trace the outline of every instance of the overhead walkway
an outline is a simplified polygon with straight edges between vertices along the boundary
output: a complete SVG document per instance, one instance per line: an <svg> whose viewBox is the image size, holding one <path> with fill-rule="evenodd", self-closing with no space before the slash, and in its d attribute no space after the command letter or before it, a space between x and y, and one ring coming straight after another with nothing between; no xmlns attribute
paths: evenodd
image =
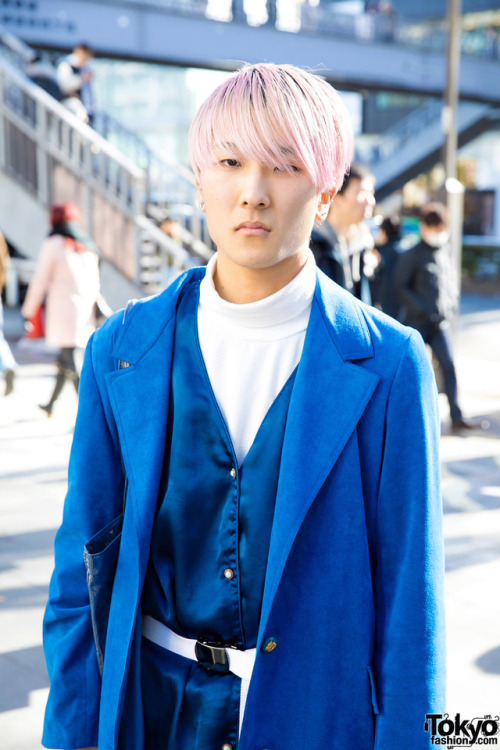
<svg viewBox="0 0 500 750"><path fill-rule="evenodd" d="M356 156L359 160L369 165L376 179L377 200L382 200L396 190L400 189L407 181L428 170L439 161L444 139L442 124L443 105L441 100L430 100L401 120L394 126L378 137L376 145L363 148L362 143L358 148ZM461 102L458 107L457 124L459 147L494 127L500 117L500 110L485 104L470 102Z"/></svg>
<svg viewBox="0 0 500 750"><path fill-rule="evenodd" d="M144 151L133 159L94 130L82 123L57 101L31 82L14 66L12 53L10 62L0 56L0 229L12 245L28 258L36 258L41 243L47 233L49 205L56 202L72 201L81 208L87 230L96 243L102 256L102 279L104 291L112 307L121 306L128 297L158 292L184 269L205 262L211 256L211 250L203 240L204 229L197 203L196 187L191 173ZM175 217L179 236L174 239L158 229L152 213L167 214Z"/></svg>
<svg viewBox="0 0 500 750"><path fill-rule="evenodd" d="M231 7L242 8L242 2L226 2L219 21L209 17L213 3L200 0L77 0L63 4L58 0L7 0L0 12L0 23L29 43L56 49L66 49L83 40L90 41L100 55L210 68L233 69L243 61L254 62L265 60L322 69L330 81L341 88L395 90L432 95L442 95L446 79L445 31L400 23L382 26L368 14L345 17L327 14L325 8L310 9L309 16L300 15L299 4L290 0L288 7L297 9L287 27L281 18L281 28L273 23L257 27L250 26L240 11L237 21L231 21ZM473 48L467 37L460 72L461 97L492 104L500 101L498 49Z"/></svg>

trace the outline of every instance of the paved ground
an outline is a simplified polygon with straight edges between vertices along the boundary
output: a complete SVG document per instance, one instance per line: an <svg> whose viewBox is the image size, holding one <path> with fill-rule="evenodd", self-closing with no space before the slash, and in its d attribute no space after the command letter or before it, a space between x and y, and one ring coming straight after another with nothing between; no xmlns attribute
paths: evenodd
<svg viewBox="0 0 500 750"><path fill-rule="evenodd" d="M21 341L14 347L20 366L14 395L0 401L0 634L0 749L5 750L37 750L40 746L41 724L48 683L41 647L41 622L51 569L53 536L61 518L69 452L77 400L69 385L63 393L53 420L48 420L36 405L47 400L53 383L52 355L38 343ZM442 400L443 424L442 453L447 563L448 656L449 672L448 711L466 718L500 713L500 478L500 297L465 296L456 337L456 354L463 406L468 416L489 421L488 428L462 438L447 434L447 408ZM14 340L21 332L18 314L7 310L6 327Z"/></svg>

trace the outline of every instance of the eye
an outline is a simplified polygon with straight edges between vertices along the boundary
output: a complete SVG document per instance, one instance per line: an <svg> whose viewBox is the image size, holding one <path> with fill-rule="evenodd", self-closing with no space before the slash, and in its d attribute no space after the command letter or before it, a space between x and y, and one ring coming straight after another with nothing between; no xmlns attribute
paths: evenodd
<svg viewBox="0 0 500 750"><path fill-rule="evenodd" d="M282 168L284 167L278 167L278 166L274 168L274 171L280 173L285 174L289 174L288 169ZM292 172L296 173L301 171L300 168L294 165L288 165L288 167Z"/></svg>
<svg viewBox="0 0 500 750"><path fill-rule="evenodd" d="M227 158L219 161L220 164L230 167L234 167L239 166L239 162L235 159L231 158Z"/></svg>

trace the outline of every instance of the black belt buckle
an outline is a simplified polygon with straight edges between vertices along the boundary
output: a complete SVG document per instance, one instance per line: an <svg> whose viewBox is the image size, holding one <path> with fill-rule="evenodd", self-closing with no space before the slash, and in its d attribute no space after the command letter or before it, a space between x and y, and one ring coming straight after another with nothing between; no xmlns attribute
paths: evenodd
<svg viewBox="0 0 500 750"><path fill-rule="evenodd" d="M215 671L225 673L229 672L229 661L225 647L219 643L203 641L198 640L195 645L195 653L198 663L205 668L211 671Z"/></svg>

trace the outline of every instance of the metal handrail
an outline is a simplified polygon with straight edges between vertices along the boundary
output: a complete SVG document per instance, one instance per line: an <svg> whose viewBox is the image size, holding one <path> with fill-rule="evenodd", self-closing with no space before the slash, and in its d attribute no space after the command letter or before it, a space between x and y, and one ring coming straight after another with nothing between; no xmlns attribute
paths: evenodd
<svg viewBox="0 0 500 750"><path fill-rule="evenodd" d="M91 132L100 134L108 143L113 145L117 153L125 157L133 164L144 172L141 210L155 220L170 215L174 218L186 237L185 244L193 246L193 252L199 257L206 259L211 253L211 242L206 225L199 209L195 179L191 171L167 156L154 153L142 137L105 112L99 110L95 116ZM38 56L36 52L22 41L0 27L0 54L24 74L27 66ZM77 126L82 126L81 120L76 119ZM64 107L63 115L68 112Z"/></svg>
<svg viewBox="0 0 500 750"><path fill-rule="evenodd" d="M187 226L183 226L183 248L157 230L156 224L145 216L147 205L147 173L94 130L82 122L51 96L24 77L22 73L5 60L0 59L0 169L19 183L46 208L57 198L57 179L72 179L73 192L84 191L80 201L89 234L94 237L104 257L132 281L143 280L148 291L155 291L162 285L163 267L170 275L210 257L212 251ZM108 219L116 224L119 236L113 237L107 226ZM146 274L143 259L146 245L150 263ZM190 216L191 227L195 228L196 221ZM190 192L195 192L195 186L189 183Z"/></svg>

